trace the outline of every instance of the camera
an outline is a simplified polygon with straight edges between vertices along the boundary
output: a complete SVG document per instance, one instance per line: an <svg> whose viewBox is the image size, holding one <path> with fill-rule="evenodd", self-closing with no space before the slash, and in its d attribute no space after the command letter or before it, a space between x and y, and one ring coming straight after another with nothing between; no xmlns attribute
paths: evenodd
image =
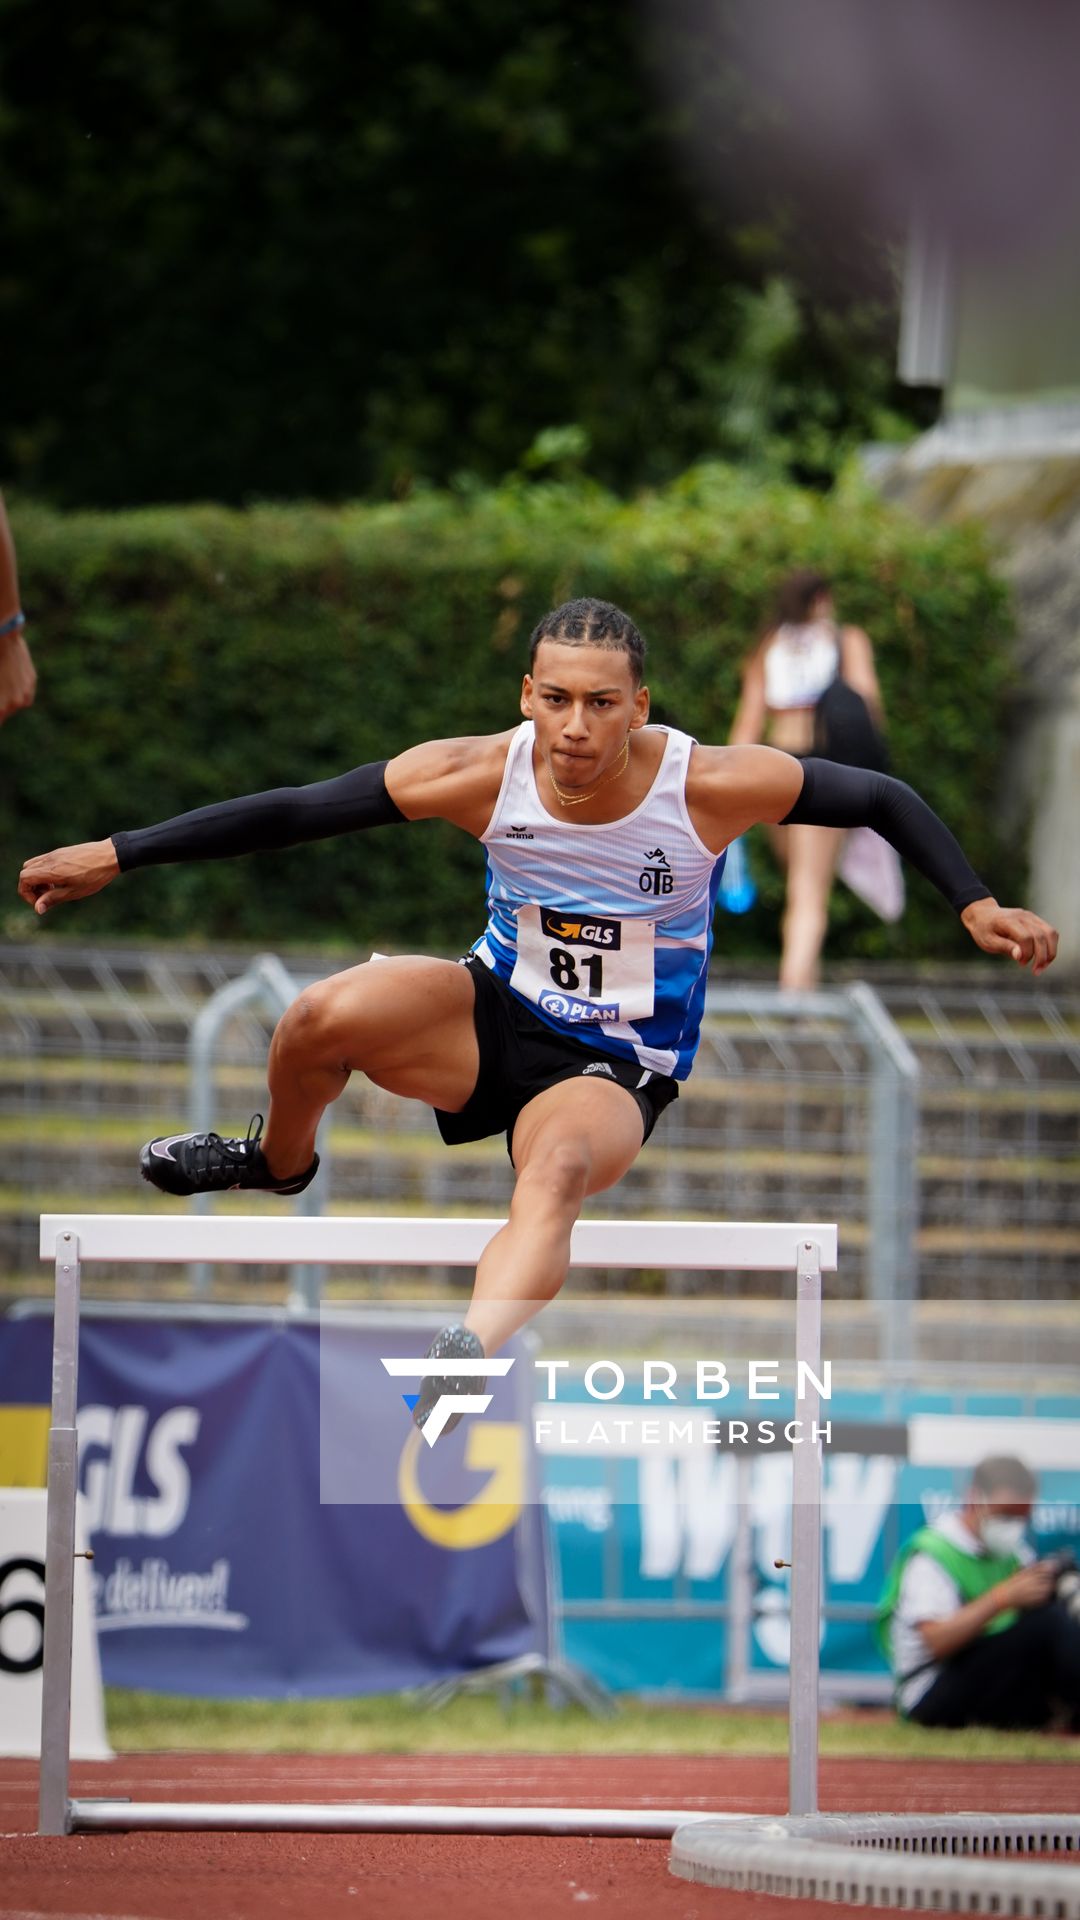
<svg viewBox="0 0 1080 1920"><path fill-rule="evenodd" d="M1071 1617L1080 1621L1080 1562L1071 1550L1065 1549L1046 1556L1047 1564L1053 1569L1055 1576L1054 1599L1066 1608Z"/></svg>

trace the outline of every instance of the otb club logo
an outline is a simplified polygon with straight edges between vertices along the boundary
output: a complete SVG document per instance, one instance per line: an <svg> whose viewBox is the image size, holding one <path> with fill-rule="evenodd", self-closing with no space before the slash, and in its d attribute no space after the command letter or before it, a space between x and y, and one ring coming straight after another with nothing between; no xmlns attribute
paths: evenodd
<svg viewBox="0 0 1080 1920"><path fill-rule="evenodd" d="M659 848L646 853L646 862L639 877L639 887L643 894L657 896L671 895L674 888L674 876L669 867L665 853Z"/></svg>
<svg viewBox="0 0 1080 1920"><path fill-rule="evenodd" d="M455 1380L506 1376L514 1363L514 1359L460 1358L383 1358L380 1362L391 1377L421 1379L433 1376ZM487 1392L472 1393L448 1391L440 1394L421 1431L429 1446L433 1446L453 1413L485 1413L494 1396ZM405 1393L402 1397L410 1412L415 1408L420 1393Z"/></svg>

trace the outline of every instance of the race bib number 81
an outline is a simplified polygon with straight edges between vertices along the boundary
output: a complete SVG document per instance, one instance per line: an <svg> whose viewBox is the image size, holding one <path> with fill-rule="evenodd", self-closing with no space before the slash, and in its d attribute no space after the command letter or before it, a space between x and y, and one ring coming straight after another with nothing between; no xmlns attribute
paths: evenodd
<svg viewBox="0 0 1080 1920"><path fill-rule="evenodd" d="M510 985L551 1017L573 1024L600 1021L611 1023L648 1019L654 1010L654 922L644 920L585 917L530 905L517 910L517 957Z"/></svg>

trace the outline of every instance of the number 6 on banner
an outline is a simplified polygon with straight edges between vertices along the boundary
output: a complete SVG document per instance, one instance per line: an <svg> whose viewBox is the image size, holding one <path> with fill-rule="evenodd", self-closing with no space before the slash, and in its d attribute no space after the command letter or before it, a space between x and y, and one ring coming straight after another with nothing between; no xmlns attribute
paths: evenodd
<svg viewBox="0 0 1080 1920"><path fill-rule="evenodd" d="M11 1599L7 1582L20 1574L29 1574L37 1584L37 1590L44 1594L44 1561L20 1555L0 1562L0 1673L21 1674L33 1672L42 1666L44 1637L44 1601L21 1594ZM21 1655L17 1650L21 1637L4 1624L20 1614L35 1623L31 1645Z"/></svg>
<svg viewBox="0 0 1080 1920"><path fill-rule="evenodd" d="M40 1750L45 1617L44 1594L46 1492L36 1487L0 1490L0 1756L37 1757ZM106 1735L100 1667L90 1579L85 1560L85 1528L80 1497L76 1511L77 1564L75 1569L72 1659L71 1730L72 1754L82 1759L112 1759Z"/></svg>

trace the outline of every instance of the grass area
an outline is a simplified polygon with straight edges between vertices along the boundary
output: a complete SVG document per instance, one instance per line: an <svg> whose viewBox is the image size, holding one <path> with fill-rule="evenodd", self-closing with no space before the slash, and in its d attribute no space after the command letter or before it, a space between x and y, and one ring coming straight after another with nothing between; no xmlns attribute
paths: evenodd
<svg viewBox="0 0 1080 1920"><path fill-rule="evenodd" d="M595 1718L576 1706L555 1708L536 1698L463 1695L436 1712L409 1696L367 1696L343 1700L264 1701L191 1699L109 1688L105 1695L110 1742L120 1752L195 1750L202 1751L349 1753L523 1752L549 1754L685 1753L706 1755L783 1754L787 1749L787 1719L785 1710L744 1711L720 1707L649 1705L625 1696L613 1718ZM886 1711L825 1715L821 1725L821 1752L826 1755L913 1759L1080 1762L1080 1741L1062 1736L996 1733L986 1730L932 1732L902 1723Z"/></svg>

